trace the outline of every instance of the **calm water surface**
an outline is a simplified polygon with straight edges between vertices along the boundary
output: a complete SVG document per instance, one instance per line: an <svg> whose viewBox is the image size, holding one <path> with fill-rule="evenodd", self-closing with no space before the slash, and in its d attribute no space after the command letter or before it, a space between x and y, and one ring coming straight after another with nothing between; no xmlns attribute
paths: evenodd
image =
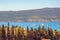
<svg viewBox="0 0 60 40"><path fill-rule="evenodd" d="M16 26L17 25L22 27L25 28L28 26L30 30L31 27L36 28L38 28L40 24L41 28L43 23L43 25L44 25L46 29L49 27L53 29L53 30L58 29L56 30L60 30L60 22L10 22L9 21L10 25L11 28L12 25ZM6 27L8 23L8 22L4 22L0 22L0 26L2 26L3 23Z"/></svg>

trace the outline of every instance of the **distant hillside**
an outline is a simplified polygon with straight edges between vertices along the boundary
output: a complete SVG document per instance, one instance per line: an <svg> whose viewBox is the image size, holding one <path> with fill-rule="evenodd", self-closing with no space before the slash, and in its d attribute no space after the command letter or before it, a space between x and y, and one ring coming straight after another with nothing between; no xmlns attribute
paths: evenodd
<svg viewBox="0 0 60 40"><path fill-rule="evenodd" d="M38 22L43 21L41 22L54 21L59 22L60 20L60 8L44 8L40 9L36 9L30 10L16 11L0 11L0 23L1 21L6 22L33 22L31 21L35 22Z"/></svg>

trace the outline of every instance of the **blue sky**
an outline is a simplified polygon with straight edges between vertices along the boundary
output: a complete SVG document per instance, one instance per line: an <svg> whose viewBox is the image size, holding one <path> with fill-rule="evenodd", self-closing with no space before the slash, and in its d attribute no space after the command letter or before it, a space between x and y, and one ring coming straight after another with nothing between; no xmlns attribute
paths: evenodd
<svg viewBox="0 0 60 40"><path fill-rule="evenodd" d="M15 10L13 11L18 10L22 10L35 9L39 8L52 7L60 7L60 0L0 0L0 11L4 10L8 10L6 11L11 10Z"/></svg>

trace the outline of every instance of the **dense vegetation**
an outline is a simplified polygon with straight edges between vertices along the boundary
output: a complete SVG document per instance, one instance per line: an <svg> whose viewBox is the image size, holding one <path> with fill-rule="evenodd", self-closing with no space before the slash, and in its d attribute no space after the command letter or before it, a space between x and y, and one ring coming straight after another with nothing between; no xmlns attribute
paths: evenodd
<svg viewBox="0 0 60 40"><path fill-rule="evenodd" d="M50 28L46 29L45 30L44 25L42 25L42 29L39 25L38 29L34 29L31 27L30 31L28 26L27 25L27 29L21 27L15 26L9 27L9 23L8 22L8 26L4 26L4 23L1 28L0 26L0 40L40 40L45 39L56 40L60 40L60 32L56 30L52 31L54 30Z"/></svg>

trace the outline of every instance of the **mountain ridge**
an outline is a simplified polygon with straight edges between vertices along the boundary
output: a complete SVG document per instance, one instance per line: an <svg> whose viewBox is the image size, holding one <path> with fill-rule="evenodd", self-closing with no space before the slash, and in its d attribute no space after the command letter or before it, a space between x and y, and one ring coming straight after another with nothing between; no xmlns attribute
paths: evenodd
<svg viewBox="0 0 60 40"><path fill-rule="evenodd" d="M10 21L15 22L33 22L31 21L36 22L40 22L40 21L44 22L48 21L46 22L51 21L59 22L60 20L60 8L43 8L41 9L35 9L29 10L17 11L0 11L0 23L1 21L8 22L8 21L12 22Z"/></svg>

